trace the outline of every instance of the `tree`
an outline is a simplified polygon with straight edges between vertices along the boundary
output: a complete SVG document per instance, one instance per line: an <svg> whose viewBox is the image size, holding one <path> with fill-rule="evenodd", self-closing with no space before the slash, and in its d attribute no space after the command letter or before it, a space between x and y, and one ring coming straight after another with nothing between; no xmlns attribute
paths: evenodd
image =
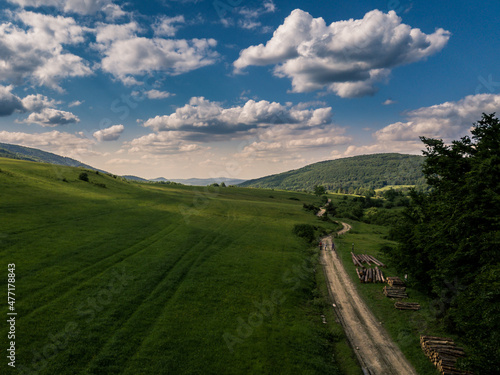
<svg viewBox="0 0 500 375"><path fill-rule="evenodd" d="M87 182L89 181L88 174L85 172L81 172L79 176L79 179L83 181Z"/></svg>
<svg viewBox="0 0 500 375"><path fill-rule="evenodd" d="M471 131L472 137L466 136L447 145L441 140L421 137L425 146L423 171L432 190L427 194L411 192L411 202L405 212L405 219L393 230L393 234L400 244L397 249L387 249L400 272L409 273L421 289L429 291L437 298L441 297L444 316L451 327L468 339L472 348L472 355L468 361L473 370L482 374L500 374L500 351L498 344L498 314L500 307L497 290L500 265L500 161L500 120L493 115L483 114L482 119L476 123ZM455 288L451 296L444 293L445 285L457 279L461 288ZM481 319L481 312L488 312L488 318Z"/></svg>
<svg viewBox="0 0 500 375"><path fill-rule="evenodd" d="M220 187L224 187L222 188L226 187L225 181L224 183L223 181L220 185Z"/></svg>
<svg viewBox="0 0 500 375"><path fill-rule="evenodd" d="M325 194L326 194L326 190L324 186L320 185L315 185L314 188L314 194L318 196Z"/></svg>

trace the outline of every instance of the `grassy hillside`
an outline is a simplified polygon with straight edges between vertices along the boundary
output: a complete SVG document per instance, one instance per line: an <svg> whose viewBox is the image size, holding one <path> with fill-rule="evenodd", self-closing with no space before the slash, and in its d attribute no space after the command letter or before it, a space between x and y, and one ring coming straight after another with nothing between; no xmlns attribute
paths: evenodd
<svg viewBox="0 0 500 375"><path fill-rule="evenodd" d="M89 168L87 169L97 170L97 169L73 159L37 149L16 145L0 143L0 157L39 162L67 166Z"/></svg>
<svg viewBox="0 0 500 375"><path fill-rule="evenodd" d="M127 182L104 174L88 171L89 182L78 179L81 169L0 158L0 264L6 276L8 264L15 263L16 353L16 370L10 373L70 374L337 374L337 367L332 358L333 335L321 321L314 271L313 251L305 242L292 234L293 225L307 222L333 231L335 224L321 221L302 209L302 203L313 203L316 198L304 193L273 192L239 188L204 188ZM1 347L8 348L6 323L0 327ZM5 278L0 298L7 302L7 282ZM3 363L2 374L10 369ZM4 314L8 306L4 301Z"/></svg>
<svg viewBox="0 0 500 375"><path fill-rule="evenodd" d="M413 155L392 154L365 155L315 163L299 169L244 182L240 186L248 187L271 188L290 190L312 190L315 185L323 185L329 190L335 192L339 191L347 193L354 193L358 188L377 189L389 185L413 185L422 186L426 183L420 168L424 157Z"/></svg>

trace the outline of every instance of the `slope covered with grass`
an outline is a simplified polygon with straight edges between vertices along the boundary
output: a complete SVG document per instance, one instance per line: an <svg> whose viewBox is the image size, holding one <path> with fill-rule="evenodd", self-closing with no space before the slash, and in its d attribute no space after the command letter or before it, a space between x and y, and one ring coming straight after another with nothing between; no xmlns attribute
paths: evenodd
<svg viewBox="0 0 500 375"><path fill-rule="evenodd" d="M299 222L334 229L334 224L320 221L302 208L302 203L312 203L318 198L302 193L273 192L238 188L209 189L181 186L132 183L88 170L88 182L78 179L82 169L0 158L0 265L6 276L8 264L15 263L16 284L16 370L11 373L72 374L274 374L282 373L313 374L338 373L332 358L332 340L313 301L315 294L314 251L301 239L292 235L292 227ZM7 328L5 323L0 328L1 346L8 349ZM6 281L0 293L3 302L7 300Z"/></svg>

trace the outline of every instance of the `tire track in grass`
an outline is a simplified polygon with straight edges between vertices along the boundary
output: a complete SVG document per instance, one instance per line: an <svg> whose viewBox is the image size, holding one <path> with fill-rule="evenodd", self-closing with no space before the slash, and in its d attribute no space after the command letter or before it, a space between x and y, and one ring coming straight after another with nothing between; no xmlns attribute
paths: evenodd
<svg viewBox="0 0 500 375"><path fill-rule="evenodd" d="M148 248L164 238L179 227L179 223L171 223L168 227L161 230L154 235L142 240L130 247L122 249L117 252L105 257L97 262L67 277L57 284L46 284L47 286L39 291L34 297L32 293L30 297L36 299L30 303L36 306L32 311L24 307L25 311L22 318L28 318L32 315L42 313L44 307L65 298L75 290L89 284L95 284L91 282L105 274L109 274L109 270L118 264L135 255L148 250ZM46 300L48 296L48 290L52 290L51 296L56 296L44 304L39 304L39 300ZM60 291L65 283L74 284L65 289L65 292L61 293ZM94 270L98 270L89 279L88 274ZM122 258L115 261L114 258Z"/></svg>
<svg viewBox="0 0 500 375"><path fill-rule="evenodd" d="M137 308L118 332L110 337L99 353L86 369L87 373L98 373L104 366L106 374L125 371L126 364L142 346L147 338L154 332L159 320L164 313L173 297L182 286L184 281L193 268L197 267L219 251L221 247L216 243L223 242L227 247L235 240L231 241L222 233L209 232L187 251L183 255L176 264L166 271L151 293ZM129 349L124 352L122 342L129 342ZM137 328L137 321L140 321L140 329ZM131 336L135 339L131 345ZM145 323L145 316L149 317Z"/></svg>

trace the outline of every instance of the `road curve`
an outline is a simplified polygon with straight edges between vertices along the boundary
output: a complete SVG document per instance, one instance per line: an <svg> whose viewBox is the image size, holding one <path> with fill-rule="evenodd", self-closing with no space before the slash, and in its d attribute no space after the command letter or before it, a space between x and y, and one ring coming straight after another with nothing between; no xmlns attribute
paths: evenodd
<svg viewBox="0 0 500 375"><path fill-rule="evenodd" d="M334 248L331 235L322 239L321 261L324 269L330 294L333 299L336 313L363 369L364 374L377 375L417 375L417 373L397 346L363 301L346 271ZM343 223L343 228L337 233L341 235L351 229L349 224Z"/></svg>

